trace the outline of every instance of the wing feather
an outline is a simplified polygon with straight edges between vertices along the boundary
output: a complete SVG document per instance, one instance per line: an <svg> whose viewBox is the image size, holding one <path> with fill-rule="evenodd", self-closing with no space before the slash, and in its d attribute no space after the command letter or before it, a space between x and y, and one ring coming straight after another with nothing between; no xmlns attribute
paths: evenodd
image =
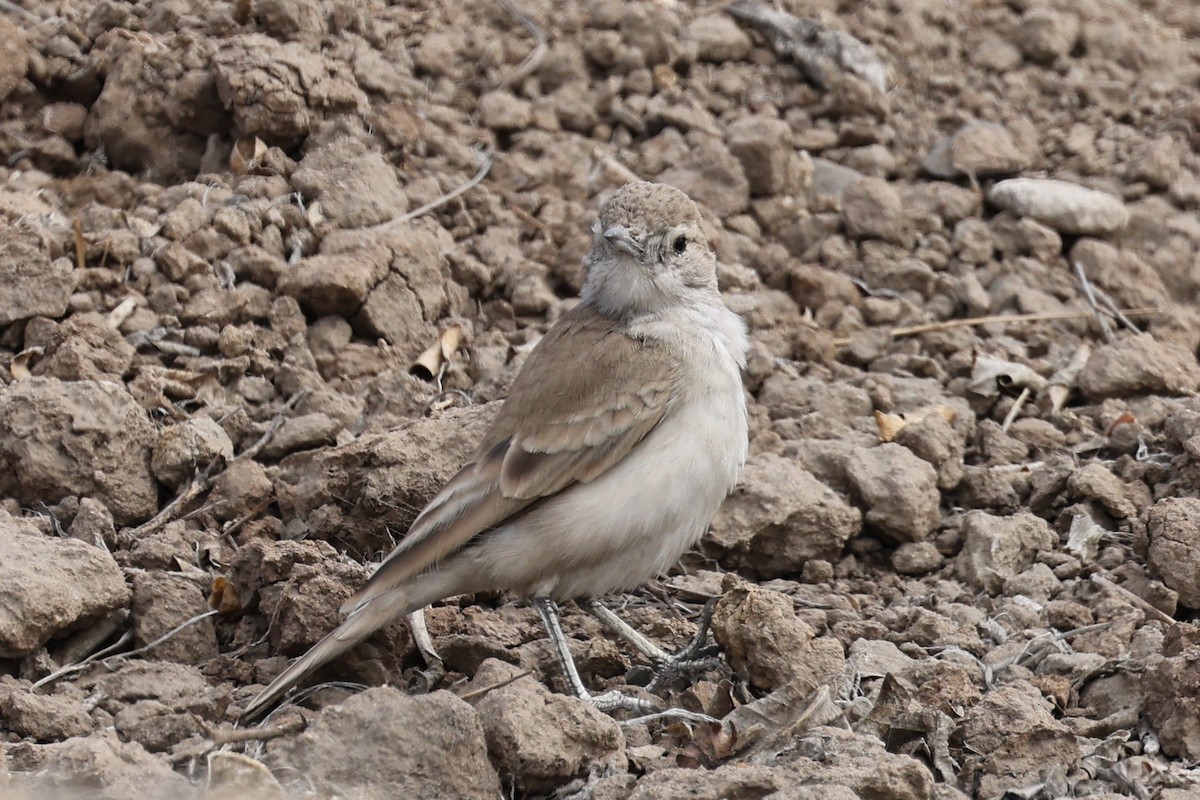
<svg viewBox="0 0 1200 800"><path fill-rule="evenodd" d="M404 540L387 557L364 587L342 607L348 613L430 568L536 502L557 493L576 483L594 480L623 459L668 413L678 385L677 368L662 347L627 336L613 319L583 303L564 316L531 352L474 459L451 478L416 519ZM573 362L591 365L580 371Z"/></svg>

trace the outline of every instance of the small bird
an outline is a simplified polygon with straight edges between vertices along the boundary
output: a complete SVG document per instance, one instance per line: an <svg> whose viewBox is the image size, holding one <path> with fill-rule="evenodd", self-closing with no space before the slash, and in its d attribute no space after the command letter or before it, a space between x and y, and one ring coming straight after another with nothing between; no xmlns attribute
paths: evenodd
<svg viewBox="0 0 1200 800"><path fill-rule="evenodd" d="M606 709L621 705L616 692L592 698L580 682L558 621L557 601L576 599L645 654L664 661L663 653L594 599L611 592L632 589L672 566L704 533L725 496L733 489L747 450L747 419L741 374L748 346L745 324L724 303L718 291L715 256L703 232L699 210L683 192L662 184L635 181L615 190L599 209L580 302L557 321L531 352L475 456L455 474L419 514L403 540L341 609L347 619L285 670L247 706L242 719L258 718L309 672L341 654L387 623L451 595L505 589L530 597L547 628L575 692Z"/></svg>

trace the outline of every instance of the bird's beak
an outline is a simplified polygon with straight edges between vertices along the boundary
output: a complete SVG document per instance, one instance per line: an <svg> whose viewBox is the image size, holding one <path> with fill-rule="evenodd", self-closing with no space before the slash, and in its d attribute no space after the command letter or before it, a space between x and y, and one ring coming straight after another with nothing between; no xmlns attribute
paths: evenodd
<svg viewBox="0 0 1200 800"><path fill-rule="evenodd" d="M634 237L626 226L613 226L603 232L603 237L615 248L637 258L641 258L644 251L642 246Z"/></svg>

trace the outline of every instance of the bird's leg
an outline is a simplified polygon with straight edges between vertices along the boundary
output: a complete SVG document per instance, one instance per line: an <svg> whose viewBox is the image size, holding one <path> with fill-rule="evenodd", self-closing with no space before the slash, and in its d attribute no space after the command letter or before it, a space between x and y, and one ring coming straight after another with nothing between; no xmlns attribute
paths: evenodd
<svg viewBox="0 0 1200 800"><path fill-rule="evenodd" d="M711 643L708 635L710 622L715 608L715 600L708 601L699 617L697 633L691 642L676 654L671 655L653 643L597 600L590 598L581 602L581 606L653 663L656 669L653 680L647 687L653 694L679 678L697 675L718 668L720 663L711 650Z"/></svg>
<svg viewBox="0 0 1200 800"><path fill-rule="evenodd" d="M592 695L584 685L569 650L567 638L561 628L557 604L550 597L539 596L532 598L532 604L539 614L547 631L571 690L578 697L588 702L598 709L607 713L618 710L626 710L641 714L653 713L660 710L649 702L624 695L616 691L611 691L598 695Z"/></svg>
<svg viewBox="0 0 1200 800"><path fill-rule="evenodd" d="M423 608L409 614L407 618L415 645L426 663L426 670L417 672L416 685L409 688L420 694L429 692L446 676L446 670L440 656L436 651L426 625Z"/></svg>

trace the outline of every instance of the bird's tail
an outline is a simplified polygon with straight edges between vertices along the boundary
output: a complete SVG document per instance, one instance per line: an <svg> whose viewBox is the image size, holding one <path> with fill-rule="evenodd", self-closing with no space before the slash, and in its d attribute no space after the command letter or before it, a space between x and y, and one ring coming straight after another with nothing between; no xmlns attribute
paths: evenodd
<svg viewBox="0 0 1200 800"><path fill-rule="evenodd" d="M407 608L412 600L409 592L394 590L369 599L360 605L336 628L324 637L306 653L294 661L259 694L246 708L239 719L241 723L251 722L262 716L310 673L355 646L381 627L414 609ZM421 602L418 608L426 604Z"/></svg>

